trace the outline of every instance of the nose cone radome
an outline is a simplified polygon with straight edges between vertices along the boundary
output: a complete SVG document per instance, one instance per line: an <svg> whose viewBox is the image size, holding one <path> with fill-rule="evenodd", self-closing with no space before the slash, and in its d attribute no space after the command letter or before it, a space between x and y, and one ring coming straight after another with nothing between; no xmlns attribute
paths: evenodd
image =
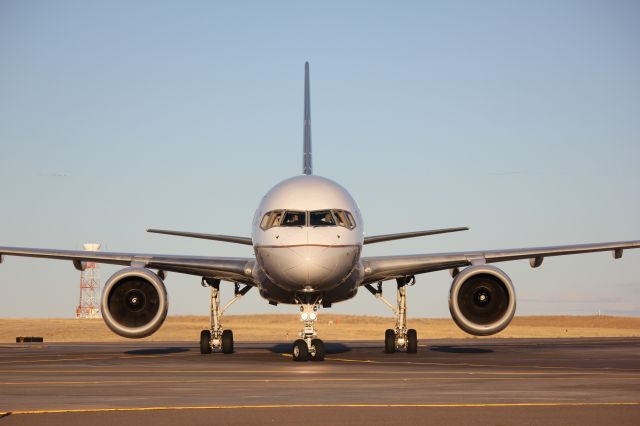
<svg viewBox="0 0 640 426"><path fill-rule="evenodd" d="M288 290L301 291L324 291L332 289L342 282L352 270L358 256L359 247L355 246L342 247L326 246L301 245L299 246L258 248L258 257L266 273L277 285Z"/></svg>

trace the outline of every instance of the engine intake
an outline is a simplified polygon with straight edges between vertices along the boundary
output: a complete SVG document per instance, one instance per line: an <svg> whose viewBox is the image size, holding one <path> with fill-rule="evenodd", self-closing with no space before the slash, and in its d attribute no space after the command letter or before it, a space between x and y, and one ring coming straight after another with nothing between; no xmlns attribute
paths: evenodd
<svg viewBox="0 0 640 426"><path fill-rule="evenodd" d="M101 307L103 318L107 326L115 333L121 336L131 338L140 338L148 336L158 330L165 320L168 309L167 293L163 281L155 274L147 269L130 267L120 270L110 277L103 290Z"/></svg>
<svg viewBox="0 0 640 426"><path fill-rule="evenodd" d="M450 290L449 301L449 308L453 319L460 328L470 334L480 336L492 335L499 332L509 325L514 315L516 306L515 290L509 277L499 268L489 265L470 266L460 272L454 279Z"/></svg>

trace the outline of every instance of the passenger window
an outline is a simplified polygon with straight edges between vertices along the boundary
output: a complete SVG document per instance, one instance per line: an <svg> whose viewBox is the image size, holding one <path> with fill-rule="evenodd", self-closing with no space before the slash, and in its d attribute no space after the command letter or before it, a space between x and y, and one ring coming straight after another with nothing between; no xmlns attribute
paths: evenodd
<svg viewBox="0 0 640 426"><path fill-rule="evenodd" d="M335 220L330 210L324 210L322 211L318 211L310 212L310 226L335 226Z"/></svg>
<svg viewBox="0 0 640 426"><path fill-rule="evenodd" d="M284 220L281 222L280 226L290 226L288 227L297 226L301 226L301 227L306 225L306 216L305 212L297 211L287 211L284 216Z"/></svg>
<svg viewBox="0 0 640 426"><path fill-rule="evenodd" d="M277 211L273 211L266 213L262 219L260 226L263 230L266 230L279 225L283 215L283 211L279 210Z"/></svg>

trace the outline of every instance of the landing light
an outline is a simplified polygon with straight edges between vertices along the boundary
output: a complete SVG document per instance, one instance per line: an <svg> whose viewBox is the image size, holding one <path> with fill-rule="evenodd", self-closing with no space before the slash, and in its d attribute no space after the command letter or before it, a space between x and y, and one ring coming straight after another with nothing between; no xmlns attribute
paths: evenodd
<svg viewBox="0 0 640 426"><path fill-rule="evenodd" d="M310 313L309 318L313 321L315 321L317 318L317 314L315 312L311 312L313 313Z"/></svg>
<svg viewBox="0 0 640 426"><path fill-rule="evenodd" d="M305 321L309 318L309 314L305 312L301 313L301 318L304 322Z"/></svg>

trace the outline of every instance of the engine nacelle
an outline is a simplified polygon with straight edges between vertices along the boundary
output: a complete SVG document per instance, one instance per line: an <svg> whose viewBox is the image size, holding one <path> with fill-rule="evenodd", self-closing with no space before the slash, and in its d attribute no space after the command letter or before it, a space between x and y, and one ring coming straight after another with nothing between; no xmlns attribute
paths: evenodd
<svg viewBox="0 0 640 426"><path fill-rule="evenodd" d="M480 265L468 267L455 276L450 290L449 301L449 308L453 319L460 328L470 334L480 336L492 335L504 329L511 321L514 315L516 307L515 289L509 277L500 269L490 265Z"/></svg>
<svg viewBox="0 0 640 426"><path fill-rule="evenodd" d="M131 267L120 270L110 277L103 289L101 307L103 319L108 327L115 333L121 336L131 338L140 338L148 336L158 330L165 320L168 309L168 302L166 289L162 280L155 274L148 269Z"/></svg>

